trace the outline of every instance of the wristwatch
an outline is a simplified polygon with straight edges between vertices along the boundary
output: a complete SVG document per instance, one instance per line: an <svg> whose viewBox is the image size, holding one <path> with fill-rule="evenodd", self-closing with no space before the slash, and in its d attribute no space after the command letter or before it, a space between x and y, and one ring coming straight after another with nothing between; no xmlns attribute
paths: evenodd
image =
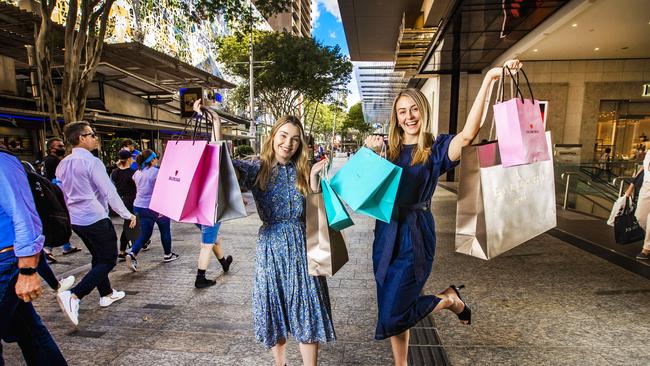
<svg viewBox="0 0 650 366"><path fill-rule="evenodd" d="M33 267L21 267L23 268L19 268L19 273L23 275L32 275L36 273L37 271L37 269Z"/></svg>

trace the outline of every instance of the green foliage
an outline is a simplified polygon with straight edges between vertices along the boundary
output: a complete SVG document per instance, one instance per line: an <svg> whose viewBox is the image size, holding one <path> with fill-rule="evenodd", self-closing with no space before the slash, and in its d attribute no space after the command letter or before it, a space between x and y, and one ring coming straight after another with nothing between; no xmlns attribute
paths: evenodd
<svg viewBox="0 0 650 366"><path fill-rule="evenodd" d="M234 156L236 158L242 158L247 156L254 155L255 153L253 149L250 145L242 145L235 147Z"/></svg>
<svg viewBox="0 0 650 366"><path fill-rule="evenodd" d="M360 144L367 134L372 131L372 126L364 120L361 102L359 102L351 107L343 122L342 131L342 135L346 136L345 140L353 140Z"/></svg>
<svg viewBox="0 0 650 366"><path fill-rule="evenodd" d="M276 118L289 114L299 115L300 106L304 103L308 105L317 102L328 102L334 92L344 90L351 77L352 66L347 57L342 54L338 46L333 47L325 46L312 38L296 36L283 32L254 31L253 38L254 57L256 61L264 61L262 68L255 70L254 87L257 104L263 109L268 111ZM238 107L243 107L244 95L248 95L249 60L248 38L242 34L235 34L219 40L219 61L224 64L227 72L246 80L233 94L237 96L234 101L240 103Z"/></svg>
<svg viewBox="0 0 650 366"><path fill-rule="evenodd" d="M333 104L312 104L305 108L304 124L308 132L314 136L317 143L326 144L330 142L335 126L337 135L339 133L340 133L346 117L345 111ZM336 126L333 125L336 121Z"/></svg>
<svg viewBox="0 0 650 366"><path fill-rule="evenodd" d="M102 149L103 150L104 158L109 161L116 161L118 152L121 148L122 142L127 138L115 137L110 140ZM137 149L139 149L138 143L134 141L135 147Z"/></svg>
<svg viewBox="0 0 650 366"><path fill-rule="evenodd" d="M233 24L237 23L244 27L261 20L258 15L251 9L249 0L193 0L194 9L193 13L185 4L186 10L196 19L203 19L207 18L212 19L217 15L223 15L226 20ZM284 12L292 5L292 0L253 0L255 7L264 18L268 18L275 14Z"/></svg>

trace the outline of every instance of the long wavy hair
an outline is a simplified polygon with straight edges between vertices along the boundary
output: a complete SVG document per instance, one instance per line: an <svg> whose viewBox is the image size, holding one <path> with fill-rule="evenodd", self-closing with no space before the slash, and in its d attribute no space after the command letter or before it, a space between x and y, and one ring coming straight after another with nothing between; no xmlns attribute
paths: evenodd
<svg viewBox="0 0 650 366"><path fill-rule="evenodd" d="M411 165L421 164L427 162L431 153L431 147L435 139L431 132L431 116L429 104L423 93L416 89L409 88L401 91L395 98L392 105L392 110L390 118L388 142L388 160L395 161L398 159L403 146L404 132L398 121L397 108L397 103L400 98L404 96L411 97L415 102L420 114L420 130L417 145L413 152L411 161Z"/></svg>
<svg viewBox="0 0 650 366"><path fill-rule="evenodd" d="M300 131L300 145L290 160L295 164L296 168L297 180L296 184L299 191L304 195L310 194L309 180L310 164L309 157L309 153L303 126L299 119L294 116L288 115L280 118L276 121L271 131L270 136L264 143L261 149L260 159L262 163L256 180L256 184L261 190L265 191L271 177L275 162L274 139L280 128L286 124L291 124L297 127Z"/></svg>

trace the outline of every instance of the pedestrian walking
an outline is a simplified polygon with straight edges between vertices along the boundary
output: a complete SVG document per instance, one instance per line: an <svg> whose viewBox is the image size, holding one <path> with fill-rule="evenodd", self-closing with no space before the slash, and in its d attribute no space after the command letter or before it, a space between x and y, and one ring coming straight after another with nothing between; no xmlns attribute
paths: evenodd
<svg viewBox="0 0 650 366"><path fill-rule="evenodd" d="M221 245L222 237L218 235L221 223L218 222L211 226L197 224L195 225L201 229L201 248L199 254L197 268L198 266L195 284L195 288L205 288L216 284L216 280L211 280L206 278L206 272L210 261L210 257L214 254L221 265L224 273L228 272L233 259L231 255L225 256Z"/></svg>
<svg viewBox="0 0 650 366"><path fill-rule="evenodd" d="M39 257L45 238L42 234L41 222L36 210L25 172L19 160L8 151L4 145L0 144L0 230L1 234L0 239L0 338L7 342L17 342L27 365L68 365L56 343L34 308L31 302L40 296L42 292L40 279L36 276ZM2 347L0 344L0 364L4 364L2 356Z"/></svg>
<svg viewBox="0 0 650 366"><path fill-rule="evenodd" d="M135 213L139 216L140 224L140 235L133 245L130 252L126 256L127 267L134 272L138 270L137 256L145 243L150 239L153 232L154 224L158 226L164 251L163 262L167 263L178 259L179 255L172 252L171 221L169 218L150 209L149 206L156 180L158 175L157 156L152 150L146 149L139 154L136 159L138 170L134 173L133 177L136 187L136 196L133 204Z"/></svg>
<svg viewBox="0 0 650 366"><path fill-rule="evenodd" d="M56 182L56 170L60 162L65 157L65 145L62 139L55 137L47 140L46 144L48 155L43 161L45 176L50 182ZM63 246L63 255L69 255L81 251L81 249L73 246L69 243L65 243ZM44 249L48 260L53 263L57 261L55 257L52 253L52 247L46 245Z"/></svg>
<svg viewBox="0 0 650 366"><path fill-rule="evenodd" d="M112 172L110 176L120 197L129 211L133 212L134 210L133 203L136 196L136 187L133 178L135 171L131 168L132 162L131 151L124 149L118 152L118 159L117 166ZM129 239L126 233L128 224L128 220L125 220L120 238L120 244L118 256L118 261L124 261L126 258L126 251L129 243Z"/></svg>
<svg viewBox="0 0 650 366"><path fill-rule="evenodd" d="M436 295L420 295L431 271L436 247L434 221L431 211L431 198L440 176L458 164L462 147L470 144L478 133L486 98L493 81L501 76L502 67L490 69L486 75L462 131L457 136L442 134L434 137L431 132L431 115L428 100L418 89L407 89L400 92L393 101L388 138L387 159L403 169L395 204L396 208L389 224L376 220L373 248L373 262L377 289L378 317L374 339L380 340L390 338L395 366L407 366L409 329L432 312L436 313L446 309L456 314L462 323L471 324L471 310L461 297L460 289L464 286L452 285ZM367 138L365 144L377 152L381 151L384 145L383 137L374 135ZM506 64L514 71L522 66L514 59Z"/></svg>
<svg viewBox="0 0 650 366"><path fill-rule="evenodd" d="M636 259L641 260L650 260L650 234L648 231L648 221L650 218L650 174L646 174L643 172L650 170L650 154L646 154L643 161L643 167L641 172L643 173L643 180L639 190L636 210L635 215L639 224L645 230L645 237L642 250L637 254Z"/></svg>
<svg viewBox="0 0 650 366"><path fill-rule="evenodd" d="M60 181L70 215L73 231L80 237L92 256L91 269L76 286L69 291L62 292L57 295L59 303L64 313L75 326L79 323L78 314L80 301L96 287L100 295L99 306L106 307L126 296L124 292L114 290L111 286L108 274L115 267L117 256L117 236L113 225L109 217L109 206L124 219L129 219L131 228L136 226L136 217L125 207L109 177L101 160L92 155L90 151L98 147L95 133L88 122L81 121L67 124L64 131L67 141L73 146L72 153L62 160L55 174Z"/></svg>
<svg viewBox="0 0 650 366"><path fill-rule="evenodd" d="M290 333L298 342L304 365L317 365L318 343L334 341L336 337L333 324L326 278L309 275L306 252L304 207L306 194L320 190L318 174L329 161L325 159L311 166L309 152L303 127L299 119L293 116L286 116L277 120L272 129L270 137L263 143L259 160L233 160L233 164L240 175L240 185L251 190L258 208L258 212L263 224L259 231L253 279L252 307L255 339L273 352L276 365L281 366L286 363L285 352L287 339ZM216 140L220 139L220 121L218 115L214 114ZM211 113L200 108L200 100L193 105L199 113Z"/></svg>

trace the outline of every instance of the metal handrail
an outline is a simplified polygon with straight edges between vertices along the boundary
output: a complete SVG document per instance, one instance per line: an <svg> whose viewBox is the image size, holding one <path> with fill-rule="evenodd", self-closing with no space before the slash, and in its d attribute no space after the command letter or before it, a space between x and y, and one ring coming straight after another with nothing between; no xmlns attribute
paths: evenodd
<svg viewBox="0 0 650 366"><path fill-rule="evenodd" d="M614 178L612 183L615 187L619 179L621 181L619 189L618 196L621 197L623 192L623 186L626 180L629 179L633 179L636 177L632 176L627 176L623 177L618 177Z"/></svg>
<svg viewBox="0 0 650 366"><path fill-rule="evenodd" d="M563 209L566 210L568 202L568 198L570 182L571 176L579 174L579 172L565 172L561 174L561 179L564 180L566 176L565 191L565 193L563 203Z"/></svg>
<svg viewBox="0 0 650 366"><path fill-rule="evenodd" d="M564 180L566 179L565 193L563 205L563 209L566 210L568 203L568 197L570 185L571 177L572 176L581 174L578 172L565 172L561 174L561 179ZM583 194L577 192L575 193L579 195L590 202L594 205L599 207L605 210L610 210L598 202L587 196ZM593 213L593 208L592 211Z"/></svg>

